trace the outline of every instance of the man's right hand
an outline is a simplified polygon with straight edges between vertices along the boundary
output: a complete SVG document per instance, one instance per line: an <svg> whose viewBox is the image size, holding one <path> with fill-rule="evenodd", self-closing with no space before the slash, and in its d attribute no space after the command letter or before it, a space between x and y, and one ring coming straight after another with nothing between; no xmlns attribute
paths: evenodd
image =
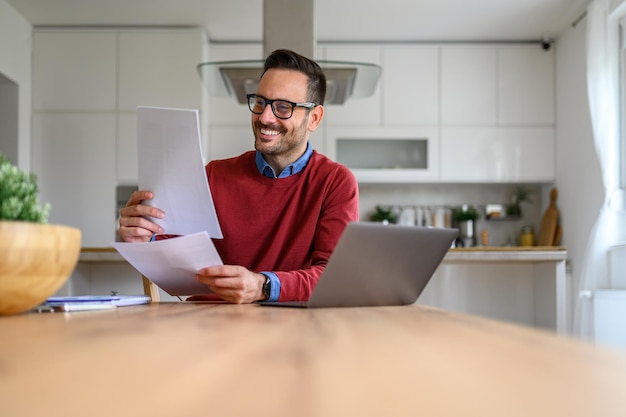
<svg viewBox="0 0 626 417"><path fill-rule="evenodd" d="M164 233L164 230L157 224L147 219L154 218L162 219L166 214L159 209L151 206L141 204L145 200L149 200L153 198L153 194L151 191L141 190L133 193L127 203L125 207L120 210L119 230L119 234L122 240L126 242L146 242L150 240L153 235Z"/></svg>

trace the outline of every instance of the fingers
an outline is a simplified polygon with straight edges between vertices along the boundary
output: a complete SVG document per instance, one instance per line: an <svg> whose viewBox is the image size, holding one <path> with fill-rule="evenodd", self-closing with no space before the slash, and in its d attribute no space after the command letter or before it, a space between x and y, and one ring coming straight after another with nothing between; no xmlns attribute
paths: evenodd
<svg viewBox="0 0 626 417"><path fill-rule="evenodd" d="M121 217L145 216L162 219L166 215L163 211L155 207L142 204L144 200L151 200L153 197L153 193L145 190L141 190L133 193L127 202L125 207L120 210Z"/></svg>
<svg viewBox="0 0 626 417"><path fill-rule="evenodd" d="M142 201L153 199L153 193L149 191L141 190L133 193L129 199L125 207L120 210L119 229L119 234L123 241L130 242L146 242L155 234L164 233L163 228L157 224L149 220L149 218L155 218L162 219L165 215L160 209L142 204Z"/></svg>
<svg viewBox="0 0 626 417"><path fill-rule="evenodd" d="M144 200L148 200L152 199L154 195L151 191L145 190L139 190L134 192L133 192L126 204L126 207L133 206L139 204L141 204Z"/></svg>
<svg viewBox="0 0 626 417"><path fill-rule="evenodd" d="M262 298L262 285L265 279L263 275L252 272L241 266L231 265L224 265L204 268L197 272L196 278L199 282L205 284L214 292L226 301L233 303L250 303L258 300Z"/></svg>

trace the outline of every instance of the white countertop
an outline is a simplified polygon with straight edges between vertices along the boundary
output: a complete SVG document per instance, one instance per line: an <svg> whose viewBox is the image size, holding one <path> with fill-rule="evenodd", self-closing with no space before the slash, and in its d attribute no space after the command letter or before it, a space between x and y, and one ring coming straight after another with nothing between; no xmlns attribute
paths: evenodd
<svg viewBox="0 0 626 417"><path fill-rule="evenodd" d="M567 251L565 247L475 247L473 248L454 248L449 250L443 261L444 263L467 262L552 262L565 261L567 258ZM124 258L112 247L87 247L81 249L79 261L87 263L126 262Z"/></svg>

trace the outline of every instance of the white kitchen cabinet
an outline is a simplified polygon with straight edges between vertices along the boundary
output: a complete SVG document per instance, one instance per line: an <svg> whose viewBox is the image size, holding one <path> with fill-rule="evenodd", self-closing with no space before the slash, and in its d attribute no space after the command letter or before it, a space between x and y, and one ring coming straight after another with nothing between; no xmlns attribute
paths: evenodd
<svg viewBox="0 0 626 417"><path fill-rule="evenodd" d="M326 133L326 152L329 157L349 167L353 172L360 183L390 183L435 182L439 179L439 168L440 152L439 131L438 127L412 126L402 127L328 127ZM372 165L378 163L378 167Z"/></svg>
<svg viewBox="0 0 626 417"><path fill-rule="evenodd" d="M153 30L141 31L119 32L119 69L118 84L118 124L116 154L117 170L117 178L120 183L132 183L137 181L138 172L137 163L136 111L138 106L153 106L162 107L202 109L204 86L195 67L203 60L203 43L204 35L198 30Z"/></svg>
<svg viewBox="0 0 626 417"><path fill-rule="evenodd" d="M411 125L437 125L439 121L439 48L435 46L393 46L383 48L382 92L382 118L384 126Z"/></svg>
<svg viewBox="0 0 626 417"><path fill-rule="evenodd" d="M492 47L478 47L443 47L441 51L441 94L442 122L443 126L456 125L496 125L497 94L496 90L497 84L496 50Z"/></svg>
<svg viewBox="0 0 626 417"><path fill-rule="evenodd" d="M441 182L551 182L555 176L555 130L549 127L443 127L441 131Z"/></svg>
<svg viewBox="0 0 626 417"><path fill-rule="evenodd" d="M116 236L116 187L120 184L133 184L137 179L136 107L142 105L193 108L202 108L204 90L195 66L203 60L203 32L195 29L130 30L103 29L89 30L66 29L35 32L33 39L33 95L34 99L32 161L33 170L39 177L42 200L50 201L52 207L50 221L79 227L83 233L82 246L107 246Z"/></svg>
<svg viewBox="0 0 626 417"><path fill-rule="evenodd" d="M455 125L518 126L554 125L554 56L552 50L546 51L536 45L513 45L505 47L486 46L442 47L441 55L442 93L442 123L445 126Z"/></svg>
<svg viewBox="0 0 626 417"><path fill-rule="evenodd" d="M117 119L116 152L116 178L120 184L132 184L138 182L138 169L137 118L136 113L128 113L118 114Z"/></svg>
<svg viewBox="0 0 626 417"><path fill-rule="evenodd" d="M50 202L51 208L49 223L78 227L82 232L82 246L107 246L115 237L115 185L115 115L111 113L34 113L33 118L33 136L32 157L33 171L38 177L41 202Z"/></svg>
<svg viewBox="0 0 626 417"><path fill-rule="evenodd" d="M553 125L555 121L554 114L555 110L554 55L552 50L545 50L537 46L533 46L513 48L498 48L498 124L503 125Z"/></svg>
<svg viewBox="0 0 626 417"><path fill-rule="evenodd" d="M203 58L202 51L204 39L201 30L160 30L162 31L119 32L118 67L118 111L136 111L138 105L149 106L202 109L202 82L196 68Z"/></svg>
<svg viewBox="0 0 626 417"><path fill-rule="evenodd" d="M381 79L379 79L377 86L372 96L368 97L349 97L343 105L326 105L325 122L330 126L353 125L381 125ZM323 59L328 61L359 62L381 65L381 54L382 50L380 47L365 45L329 45L322 48Z"/></svg>
<svg viewBox="0 0 626 417"><path fill-rule="evenodd" d="M537 45L514 45L503 47L488 46L480 47L442 47L442 93L441 182L552 182L555 177L554 76L554 60L552 51L545 51Z"/></svg>
<svg viewBox="0 0 626 417"><path fill-rule="evenodd" d="M90 31L74 31L68 32L45 31L33 33L33 111L116 111L116 34L112 32Z"/></svg>

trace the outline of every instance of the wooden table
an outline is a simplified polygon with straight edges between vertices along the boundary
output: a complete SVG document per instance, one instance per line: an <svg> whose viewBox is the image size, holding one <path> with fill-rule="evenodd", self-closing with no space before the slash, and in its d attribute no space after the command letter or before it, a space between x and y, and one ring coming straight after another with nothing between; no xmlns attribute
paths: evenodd
<svg viewBox="0 0 626 417"><path fill-rule="evenodd" d="M534 329L420 306L304 310L242 305L190 303L155 303L149 305L90 312L27 314L0 318L0 415L9 417L58 416L309 416L536 416L626 416L626 353L605 349Z"/></svg>

